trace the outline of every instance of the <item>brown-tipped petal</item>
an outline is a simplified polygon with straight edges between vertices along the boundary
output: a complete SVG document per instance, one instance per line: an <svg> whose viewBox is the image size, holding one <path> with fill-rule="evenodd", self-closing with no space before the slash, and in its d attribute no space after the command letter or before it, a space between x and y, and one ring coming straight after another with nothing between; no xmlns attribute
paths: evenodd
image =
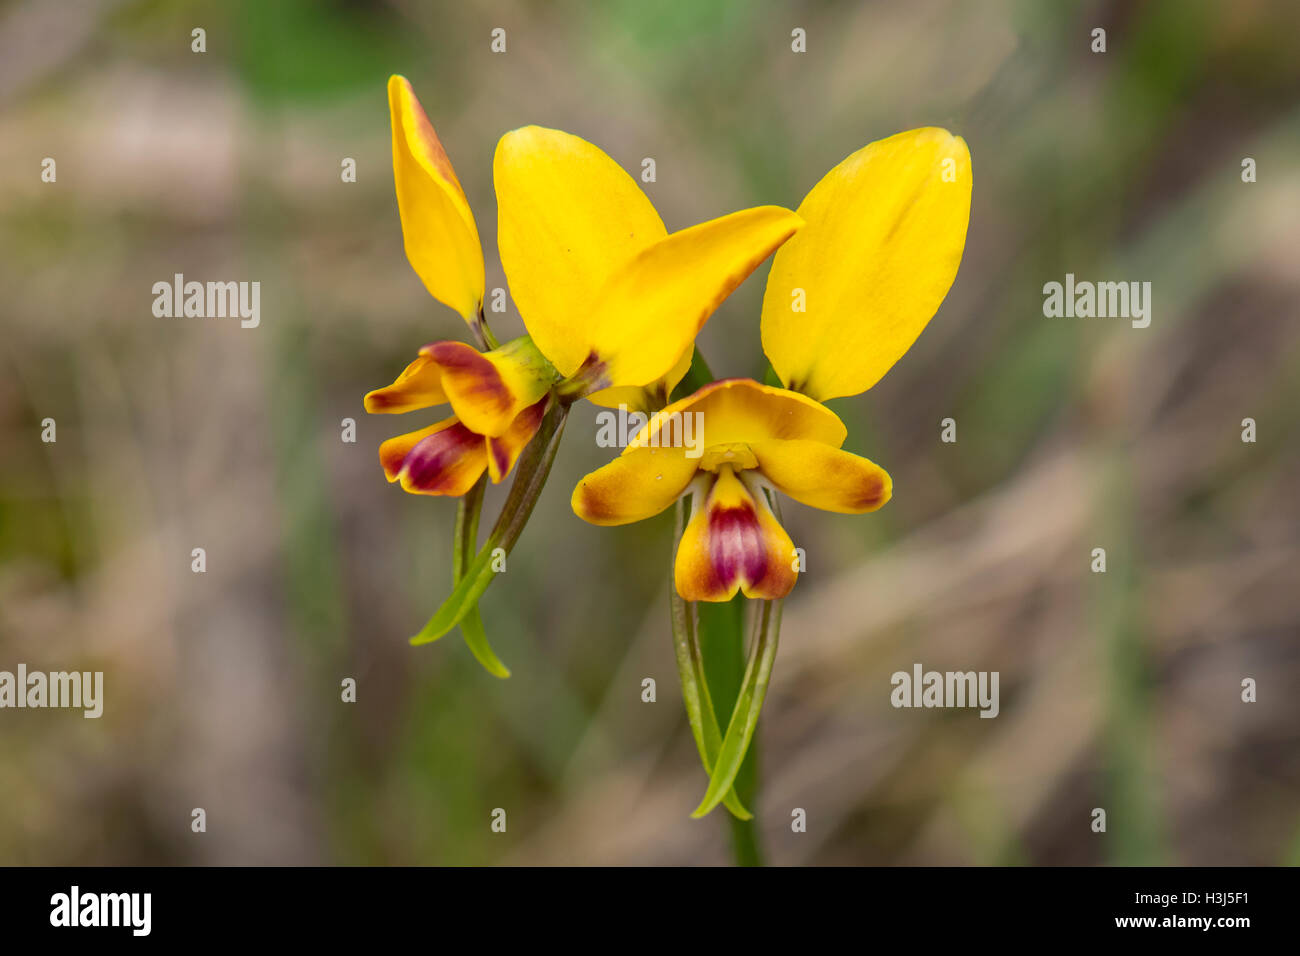
<svg viewBox="0 0 1300 956"><path fill-rule="evenodd" d="M367 413L402 413L446 403L448 399L442 385L442 371L432 358L424 353L411 362L391 385L372 391L365 396L364 406Z"/></svg>
<svg viewBox="0 0 1300 956"><path fill-rule="evenodd" d="M504 436L524 408L536 402L548 391L554 372L529 338L523 337L489 352L481 353L465 343L448 341L425 346L420 352L435 362L442 372L441 385L458 417L472 430L489 437Z"/></svg>
<svg viewBox="0 0 1300 956"><path fill-rule="evenodd" d="M584 520L596 525L611 526L630 523L654 516L670 506L686 489L697 470L698 458L687 458L686 449L679 447L627 449L622 455L583 478L574 489L571 500L574 512Z"/></svg>
<svg viewBox="0 0 1300 956"><path fill-rule="evenodd" d="M730 600L739 590L750 598L776 600L788 594L797 580L793 542L771 513L761 494L753 494L729 467L720 470L702 507L697 503L680 542L675 562L675 585L682 598L689 601L720 602Z"/></svg>
<svg viewBox="0 0 1300 956"><path fill-rule="evenodd" d="M520 412L503 435L486 439L487 463L490 478L493 483L500 483L510 472L521 453L537 432L545 415L547 399L543 398Z"/></svg>
<svg viewBox="0 0 1300 956"><path fill-rule="evenodd" d="M471 431L453 417L422 430L398 436L381 444L379 452L380 460L389 481L400 481L402 488L411 493L458 497L469 491L487 467L486 443L483 437Z"/></svg>
<svg viewBox="0 0 1300 956"><path fill-rule="evenodd" d="M866 458L810 440L770 440L750 444L749 448L757 458L759 470L778 491L806 505L830 512L856 514L876 510L888 501L892 492L892 479L883 469Z"/></svg>

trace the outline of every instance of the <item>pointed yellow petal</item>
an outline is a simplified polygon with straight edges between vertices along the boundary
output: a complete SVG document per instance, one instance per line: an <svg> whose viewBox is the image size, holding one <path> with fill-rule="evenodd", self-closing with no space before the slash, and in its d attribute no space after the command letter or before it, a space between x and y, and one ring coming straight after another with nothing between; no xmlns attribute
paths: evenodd
<svg viewBox="0 0 1300 956"><path fill-rule="evenodd" d="M584 520L596 525L609 526L626 524L654 516L668 507L683 493L697 469L697 459L688 459L683 448L641 448L627 450L619 457L583 478L575 488L571 500L574 512Z"/></svg>
<svg viewBox="0 0 1300 956"><path fill-rule="evenodd" d="M458 417L472 430L489 437L503 436L524 408L537 402L549 389L555 374L526 335L485 354L461 342L437 342L423 348L420 353L435 363L441 372L441 386Z"/></svg>
<svg viewBox="0 0 1300 956"><path fill-rule="evenodd" d="M749 448L756 457L759 470L778 491L804 504L826 511L848 514L857 514L876 510L888 501L892 493L892 480L884 470L867 459L815 441L803 440L769 440L751 444Z"/></svg>
<svg viewBox="0 0 1300 956"><path fill-rule="evenodd" d="M401 413L445 403L448 399L442 384L442 370L428 354L421 354L406 367L392 385L369 392L364 399L365 410L369 413Z"/></svg>
<svg viewBox="0 0 1300 956"><path fill-rule="evenodd" d="M735 443L750 443L773 439L804 439L838 448L846 438L847 430L839 418L829 409L804 395L784 389L763 385L750 379L728 379L712 383L663 409L629 441L629 447L681 444L677 437L687 435L684 415L699 415L689 435L704 448Z"/></svg>
<svg viewBox="0 0 1300 956"><path fill-rule="evenodd" d="M459 313L468 323L474 322L484 294L484 266L479 236L466 198L443 147L406 78L396 75L390 77L388 89L391 120L395 185L407 258L432 296Z"/></svg>
<svg viewBox="0 0 1300 956"><path fill-rule="evenodd" d="M783 383L820 400L860 393L873 386L908 349L940 306L958 271L967 232L972 182L970 154L963 140L940 128L924 128L902 133L862 148L833 169L814 187L797 210L808 224L776 254L769 276L762 311L762 340L765 351ZM806 311L796 311L801 299Z"/></svg>
<svg viewBox="0 0 1300 956"><path fill-rule="evenodd" d="M636 252L667 234L661 218L634 180L602 150L578 137L556 130L528 126L503 135L494 158L494 178L498 202L498 246L510 289L528 331L542 352L565 377L573 374L589 354L586 327L597 294L612 274Z"/></svg>
<svg viewBox="0 0 1300 956"><path fill-rule="evenodd" d="M678 362L712 312L769 254L793 235L803 221L791 211L773 205L743 210L675 233L642 250L613 276L598 297L591 316L589 344L595 359L604 364L601 381L614 386L644 386L669 372Z"/></svg>
<svg viewBox="0 0 1300 956"><path fill-rule="evenodd" d="M740 590L749 598L774 600L786 596L794 586L797 576L793 543L771 512L761 493L753 494L729 467L719 471L702 507L697 503L681 539L674 564L675 587L684 600L718 602L730 600Z"/></svg>

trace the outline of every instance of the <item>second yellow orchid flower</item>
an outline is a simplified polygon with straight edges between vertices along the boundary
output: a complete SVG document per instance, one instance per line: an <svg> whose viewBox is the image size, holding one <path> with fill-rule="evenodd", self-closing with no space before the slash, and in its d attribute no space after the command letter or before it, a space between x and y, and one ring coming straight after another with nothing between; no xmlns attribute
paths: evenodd
<svg viewBox="0 0 1300 956"><path fill-rule="evenodd" d="M627 390L666 393L685 372L696 334L720 302L803 223L796 214L773 205L748 209L669 234L651 203L632 178L600 149L570 133L530 126L504 134L493 161L498 203L498 242L503 268L529 337L480 354L465 344L442 342L427 345L394 383L367 396L368 412L397 412L450 402L456 417L383 443L380 459L389 478L413 493L462 496L486 469L494 482L502 480L540 425L544 397L553 387L565 402L610 389L604 400L628 400ZM408 81L397 75L388 82L396 188L407 257L432 296L458 312L485 346L494 344L484 318L485 269L475 219L448 157Z"/></svg>
<svg viewBox="0 0 1300 956"><path fill-rule="evenodd" d="M923 127L870 144L835 167L809 193L797 211L807 224L775 256L765 291L762 316L763 348L785 388L772 388L744 378L713 383L658 412L614 461L584 478L573 491L572 506L581 518L600 525L623 524L656 515L692 490L692 514L678 547L675 572L676 591L687 601L726 601L740 591L750 598L777 599L789 594L799 573L794 546L766 503L763 490L779 491L803 503L831 512L862 513L880 508L892 494L891 477L869 460L840 450L847 433L842 421L820 401L866 391L906 352L939 307L955 277L965 243L971 196L970 154L963 140L942 129ZM698 415L704 455L695 459L660 438L666 425L689 413Z"/></svg>

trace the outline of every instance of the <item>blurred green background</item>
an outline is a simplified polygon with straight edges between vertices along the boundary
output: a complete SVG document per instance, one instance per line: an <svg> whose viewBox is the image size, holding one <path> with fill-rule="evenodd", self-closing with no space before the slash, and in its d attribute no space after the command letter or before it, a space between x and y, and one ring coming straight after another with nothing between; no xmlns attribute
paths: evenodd
<svg viewBox="0 0 1300 956"><path fill-rule="evenodd" d="M658 180L644 186L671 230L763 202L794 206L827 170L865 143L917 125L947 125L970 143L976 184L967 251L954 289L918 344L871 393L833 404L851 428L847 447L880 462L895 478L895 499L877 515L844 518L788 504L785 523L810 561L790 601L763 724L760 825L774 864L1097 863L1275 864L1300 860L1299 407L1300 403L1300 49L1293 2L604 2L79 2L0 5L0 355L0 668L104 670L107 701L100 721L65 711L0 711L0 863L653 863L727 862L725 816L688 819L706 784L683 717L670 642L667 595L671 516L615 530L584 525L567 506L572 484L611 455L595 445L595 409L578 407L537 513L482 608L489 635L515 675L503 683L483 673L457 636L416 650L405 643L449 590L452 502L405 495L384 481L375 453L383 438L434 421L364 416L361 395L390 381L425 341L466 336L461 320L430 298L405 260L393 190L385 83L391 71L409 76L456 166L484 238L489 288L500 285L490 158L501 132L531 122L593 140L635 174L653 156ZM1001 716L890 708L890 674L912 667L1001 672ZM262 323L153 317L151 285L180 272L195 280L260 280ZM1041 286L1064 277L1153 282L1153 322L1043 318ZM762 375L758 320L766 265L714 315L699 341L717 375ZM503 339L523 331L513 306L493 323ZM1108 573L1089 573L1092 548L1107 548ZM1108 809L1107 833L1090 831L1092 807ZM1242 678L1258 681L1258 703L1241 703ZM207 810L207 833L190 832L191 808ZM207 549L207 573L190 572L193 547ZM57 159L57 183L40 181L42 158ZM339 701L345 676L358 681L357 703ZM44 417L57 420L57 444L39 440ZM507 30L507 53L489 51L494 27ZM1244 417L1258 421L1257 443L1239 440ZM1241 182L1242 158L1257 160L1258 182ZM940 443L944 417L956 419L958 442ZM807 53L790 52L794 27L807 30ZM794 807L807 810L807 833L790 832ZM1107 53L1091 53L1093 28L1107 30ZM205 28L207 53L190 52L193 28ZM357 183L340 181L343 158L356 159ZM506 834L489 830L496 807L508 811ZM657 680L657 703L641 702L644 677ZM346 417L357 419L357 443L339 440Z"/></svg>

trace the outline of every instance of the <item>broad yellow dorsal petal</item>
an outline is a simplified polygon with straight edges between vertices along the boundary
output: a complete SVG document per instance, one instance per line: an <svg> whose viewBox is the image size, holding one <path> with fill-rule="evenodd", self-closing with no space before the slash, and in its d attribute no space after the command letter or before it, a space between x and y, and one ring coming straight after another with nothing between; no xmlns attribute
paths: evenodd
<svg viewBox="0 0 1300 956"><path fill-rule="evenodd" d="M807 225L775 255L763 302L762 337L764 349L784 384L820 400L856 394L872 387L909 348L938 309L955 278L965 244L972 186L970 153L964 141L943 129L922 127L865 146L830 171L807 195L798 210Z"/></svg>
<svg viewBox="0 0 1300 956"><path fill-rule="evenodd" d="M667 235L661 218L634 180L601 149L572 134L531 125L503 135L494 158L494 175L498 204L498 246L512 296L534 342L562 375L571 375L586 359L591 347L586 335L597 294L613 274L637 252Z"/></svg>

